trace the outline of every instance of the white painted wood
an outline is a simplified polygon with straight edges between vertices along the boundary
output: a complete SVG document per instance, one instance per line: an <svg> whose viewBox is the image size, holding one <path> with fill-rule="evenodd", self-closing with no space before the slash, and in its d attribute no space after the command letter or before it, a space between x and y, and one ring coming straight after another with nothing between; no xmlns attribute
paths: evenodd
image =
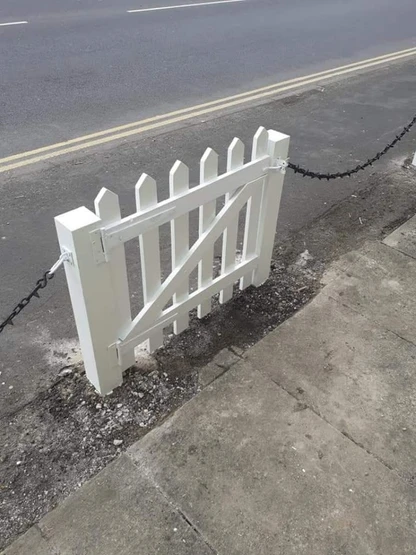
<svg viewBox="0 0 416 555"><path fill-rule="evenodd" d="M221 273L224 274L235 267L236 263L237 233L238 235L238 217L236 217L224 231L223 240L221 266ZM234 138L227 151L227 172L234 170L243 166L244 162L244 144L240 139ZM220 292L220 303L222 304L231 299L233 291L233 286L232 284ZM231 200L232 193L227 193L225 196L225 205Z"/></svg>
<svg viewBox="0 0 416 555"><path fill-rule="evenodd" d="M163 329L173 323L176 334L188 327L190 310L197 306L199 318L210 312L212 295L220 292L220 302L231 299L233 283L239 279L241 288L262 283L268 278L285 171L279 169L279 160L287 160L289 136L260 128L254 137L251 161L244 165L244 145L236 138L228 148L227 173L218 177L218 156L211 148L205 152L200 164L200 185L189 190L189 169L177 161L170 172L170 199L158 204L156 182L144 173L136 186L137 213L121 219L118 197L104 188L95 200L96 215L84 207L55 218L60 246L73 254L74 265L66 264L68 283L88 378L101 393L106 394L122 382L122 370L130 366L135 346L147 339L149 351L153 351L163 344ZM144 306L136 317L131 319L124 242L139 236L143 284ZM172 241L172 272L161 284L159 226L170 221ZM242 261L236 262L236 244L239 213L247 202L247 210ZM189 212L199 206L199 239L189 247ZM221 275L213 280L213 244L223 234ZM189 293L189 274L198 264L198 291ZM216 198L226 194L224 206L216 216ZM173 304L165 309L171 299Z"/></svg>
<svg viewBox="0 0 416 555"><path fill-rule="evenodd" d="M258 235L257 251L259 255L259 263L257 268L254 272L254 277L253 284L257 286L261 285L269 276L279 210L284 180L284 171L278 170L270 170L264 185L260 213L260 223ZM276 166L278 160L286 160L288 156L289 143L290 137L284 134L269 129L268 134L268 153L272 162L272 166Z"/></svg>
<svg viewBox="0 0 416 555"><path fill-rule="evenodd" d="M159 317L162 312L163 308L172 296L181 280L183 274L190 273L205 251L207 244L214 244L225 228L237 215L252 194L254 189L258 186L258 181L254 181L244 186L238 193L234 195L228 205L223 207L212 223L210 227L206 229L204 235L199 238L190 249L180 268L172 272L161 286L158 294L153 300L153 302L143 307L142 311L133 319L132 325L128 333L122 335L121 340L127 340L139 333L152 324L152 321Z"/></svg>
<svg viewBox="0 0 416 555"><path fill-rule="evenodd" d="M134 214L124 218L120 222L107 226L102 230L104 244L107 252L122 242L126 242L153 228L156 224L161 225L168 222L221 196L234 191L245 183L251 182L267 174L270 163L269 155L253 162L249 162L239 169L221 175L216 179L207 183L191 188L188 193L174 199L168 199L142 213Z"/></svg>
<svg viewBox="0 0 416 555"><path fill-rule="evenodd" d="M157 295L161 286L160 251L159 228L157 225L155 228L140 235L139 237L144 305L149 307ZM157 188L155 180L146 174L143 174L136 185L136 204L138 212L145 211L157 205ZM150 353L154 352L158 348L163 345L163 331L159 330L149 335L147 342L147 348Z"/></svg>
<svg viewBox="0 0 416 555"><path fill-rule="evenodd" d="M188 312L197 306L204 297L206 295L212 296L216 294L221 290L226 288L241 278L241 276L251 271L256 267L258 258L255 254L252 259L249 259L236 265L235 268L226 273L215 278L206 290L199 290L192 292L186 300L178 306L173 305L161 313L159 317L155 319L150 329L148 328L143 332L136 330L137 334L132 336L128 339L119 342L118 346L121 353L125 349L129 349L132 345L136 345L141 343L145 340L147 332L165 328L178 318L178 314L182 312Z"/></svg>
<svg viewBox="0 0 416 555"><path fill-rule="evenodd" d="M122 383L122 370L116 355L116 350L109 347L118 341L118 330L114 315L117 311L116 305L117 301L113 287L110 263L95 264L92 254L90 233L100 227L102 223L99 217L85 207L77 209L54 218L60 246L72 253L73 264L66 264L65 268L67 280L87 377L100 394L106 394Z"/></svg>
<svg viewBox="0 0 416 555"><path fill-rule="evenodd" d="M127 276L126 260L124 244L112 250L108 255L108 259L111 276L113 290L116 298L116 311L113 316L117 330L124 329L130 325L132 320L130 302L130 295ZM121 213L119 199L117 195L103 187L94 202L95 210L96 214L104 225L113 223L121 219ZM129 351L125 351L121 360L119 361L123 371L135 364L134 348Z"/></svg>
<svg viewBox="0 0 416 555"><path fill-rule="evenodd" d="M244 260L255 252L257 247L257 238L259 225L261 198L262 196L263 182L249 200L247 206L244 234L243 249L242 259ZM264 127L260 127L254 136L252 150L252 161L263 158L268 152L268 132ZM253 271L240 279L240 289L244 289L253 284Z"/></svg>
<svg viewBox="0 0 416 555"><path fill-rule="evenodd" d="M189 212L171 221L171 244L172 270L179 269L189 250ZM170 172L169 177L170 197L175 198L181 194L185 194L189 189L189 170L187 166L180 161L176 161ZM173 304L182 303L189 295L189 275L184 273L182 282L178 286L173 296ZM173 322L174 333L178 334L188 327L189 321L189 314L186 312Z"/></svg>
<svg viewBox="0 0 416 555"><path fill-rule="evenodd" d="M198 288L203 289L211 284L213 277L213 269L214 245L207 243L198 266ZM200 166L200 183L203 184L214 180L218 175L218 156L216 152L209 147L205 152L201 159ZM216 215L216 200L200 205L199 212L199 237L203 238L214 220ZM199 305L197 310L198 318L206 316L211 310L211 298L207 298Z"/></svg>

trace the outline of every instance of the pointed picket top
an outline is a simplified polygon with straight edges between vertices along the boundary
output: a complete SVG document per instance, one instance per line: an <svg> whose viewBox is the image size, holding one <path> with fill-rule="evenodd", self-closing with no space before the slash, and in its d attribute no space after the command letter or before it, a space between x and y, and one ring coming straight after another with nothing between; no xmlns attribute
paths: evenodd
<svg viewBox="0 0 416 555"><path fill-rule="evenodd" d="M143 173L137 183L135 187L136 197L136 204L138 210L144 210L149 207L153 206L157 200L157 188L156 181L152 177L145 173Z"/></svg>
<svg viewBox="0 0 416 555"><path fill-rule="evenodd" d="M218 175L218 154L212 149L208 147L201 159L200 166L200 183L203 184L215 179ZM212 282L213 276L213 264L214 252L213 245L209 245L202 257L198 266L198 289L207 287ZM207 203L199 207L199 237L203 236L214 220L216 215L216 200ZM211 311L211 297L201 302L197 309L198 319L205 316Z"/></svg>
<svg viewBox="0 0 416 555"><path fill-rule="evenodd" d="M171 221L171 249L172 271L178 269L185 258L189 251L189 213L187 213ZM185 193L189 190L189 168L182 162L177 160L170 171L169 176L169 188L171 199ZM186 301L189 295L189 280L186 274L181 284L179 284L173 296L173 303L180 303ZM173 323L174 334L179 334L189 326L189 316L187 311L178 317Z"/></svg>
<svg viewBox="0 0 416 555"><path fill-rule="evenodd" d="M268 151L268 134L267 130L263 127L259 127L259 128L255 134L253 139L252 154L252 160L254 160L266 155L267 155Z"/></svg>
<svg viewBox="0 0 416 555"><path fill-rule="evenodd" d="M160 245L159 226L154 226L156 227L139 236L141 269L142 277L143 300L145 305L149 303L156 297L161 285L160 252ZM157 205L157 188L156 181L144 172L141 176L135 187L136 199L136 204L138 212L144 211ZM163 345L163 328L149 332L147 343L147 351L152 352Z"/></svg>
<svg viewBox="0 0 416 555"><path fill-rule="evenodd" d="M203 155L201 159L200 166L200 179L201 183L208 181L214 178L218 175L218 155L212 148L207 148Z"/></svg>
<svg viewBox="0 0 416 555"><path fill-rule="evenodd" d="M121 329L127 327L131 324L131 312L124 244L120 243L118 247L112 249L107 255L109 264L108 269L111 276L112 292L116 300L115 309L112 314L112 318L115 329ZM119 222L121 218L120 204L118 195L106 188L102 188L94 201L95 212L100 219L102 224L106 225ZM120 362L123 371L135 363L134 349L130 348L124 353Z"/></svg>
<svg viewBox="0 0 416 555"><path fill-rule="evenodd" d="M172 167L169 173L169 188L171 197L179 194L189 188L189 168L181 160L177 160Z"/></svg>
<svg viewBox="0 0 416 555"><path fill-rule="evenodd" d="M244 161L244 153L245 147L243 142L239 138L235 137L231 143L228 149L227 154L227 171L230 171L239 167L243 165Z"/></svg>
<svg viewBox="0 0 416 555"><path fill-rule="evenodd" d="M97 196L94 201L95 212L100 219L107 222L120 218L120 212L119 199L118 195L111 191L105 188L102 188Z"/></svg>
<svg viewBox="0 0 416 555"><path fill-rule="evenodd" d="M238 218L236 218L227 227L224 231L222 247L221 270L222 275L235 268L236 261L236 255L238 228ZM229 147L227 153L227 171L231 171L241 167L244 163L244 143L238 138L234 138ZM233 290L233 284L220 291L220 303L223 304L232 298ZM225 204L229 203L232 194L228 193L225 196Z"/></svg>

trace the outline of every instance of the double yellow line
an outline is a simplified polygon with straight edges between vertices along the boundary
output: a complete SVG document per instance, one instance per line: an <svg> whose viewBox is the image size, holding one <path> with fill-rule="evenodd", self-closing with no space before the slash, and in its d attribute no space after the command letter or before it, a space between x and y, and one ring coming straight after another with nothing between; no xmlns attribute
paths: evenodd
<svg viewBox="0 0 416 555"><path fill-rule="evenodd" d="M296 78L217 100L167 113L72 139L67 141L46 146L33 150L20 153L0 159L0 173L5 172L68 154L115 141L194 118L240 105L326 80L416 55L416 47L327 70L302 77Z"/></svg>

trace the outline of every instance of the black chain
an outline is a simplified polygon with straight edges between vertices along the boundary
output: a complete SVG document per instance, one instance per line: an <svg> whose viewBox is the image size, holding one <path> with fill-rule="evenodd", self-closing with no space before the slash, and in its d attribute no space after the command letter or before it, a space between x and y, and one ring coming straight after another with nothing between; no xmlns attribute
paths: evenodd
<svg viewBox="0 0 416 555"><path fill-rule="evenodd" d="M304 177L332 180L333 179L348 177L370 166L377 161L398 143L410 130L416 124L416 114L408 125L404 127L401 133L395 137L395 139L373 157L351 169L343 172L331 173L324 173L316 172L300 167L299 165L288 162L288 167L296 173L300 174Z"/></svg>
<svg viewBox="0 0 416 555"><path fill-rule="evenodd" d="M44 273L43 277L37 281L35 287L30 294L23 298L16 306L10 314L0 325L0 334L7 325L13 325L13 320L29 303L33 297L39 298L38 291L45 288L50 280L53 279L55 274L49 271Z"/></svg>

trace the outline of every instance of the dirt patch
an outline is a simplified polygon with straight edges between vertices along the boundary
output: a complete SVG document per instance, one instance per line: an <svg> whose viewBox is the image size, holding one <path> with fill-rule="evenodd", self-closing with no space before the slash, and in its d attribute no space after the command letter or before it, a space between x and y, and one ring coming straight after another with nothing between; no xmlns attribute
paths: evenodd
<svg viewBox="0 0 416 555"><path fill-rule="evenodd" d="M134 368L127 371L124 385L105 398L99 396L85 378L82 366L67 370L65 375L47 391L8 420L7 425L1 432L2 453L1 460L1 496L2 516L0 535L3 545L27 528L55 506L61 500L104 467L128 445L134 442L196 392L197 377L195 372L184 375L168 375L156 369L146 374Z"/></svg>
<svg viewBox="0 0 416 555"><path fill-rule="evenodd" d="M198 371L224 348L235 348L241 353L306 304L319 290L321 277L330 262L347 251L358 248L365 240L379 238L416 212L416 174L412 168L403 166L401 161L395 161L385 175L373 174L369 176L367 187L354 194L320 218L276 247L270 280L260 288L237 292L233 300L221 307L216 306L211 314L202 321L192 318L190 328L180 336L167 338L165 347L159 350L153 359L148 359L126 373L123 385L106 398L101 398L88 383L80 366L66 368L55 384L24 407L2 421L0 436L2 451L0 462L0 501L2 517L0 524L0 549L5 546L106 465L123 450L138 439L198 392Z"/></svg>

